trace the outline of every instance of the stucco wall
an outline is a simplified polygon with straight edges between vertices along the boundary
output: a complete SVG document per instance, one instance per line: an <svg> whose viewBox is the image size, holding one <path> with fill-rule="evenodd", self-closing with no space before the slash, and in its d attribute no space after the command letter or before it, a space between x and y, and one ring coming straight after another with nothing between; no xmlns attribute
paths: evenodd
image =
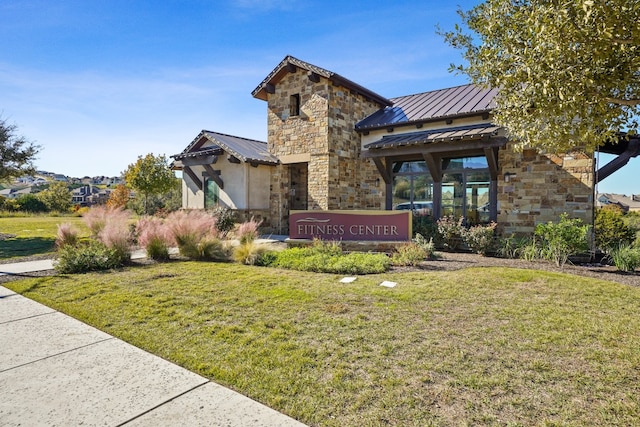
<svg viewBox="0 0 640 427"><path fill-rule="evenodd" d="M261 210L269 208L269 189L272 166L261 165L254 167L244 163L238 164L228 162L225 156L221 156L216 163L211 165L213 169L220 171L220 176L224 183L224 188L219 191L220 204L234 210L241 210L254 209ZM195 185L188 175L183 174L183 207L187 208L204 209L204 192ZM205 170L203 166L190 166L200 178Z"/></svg>

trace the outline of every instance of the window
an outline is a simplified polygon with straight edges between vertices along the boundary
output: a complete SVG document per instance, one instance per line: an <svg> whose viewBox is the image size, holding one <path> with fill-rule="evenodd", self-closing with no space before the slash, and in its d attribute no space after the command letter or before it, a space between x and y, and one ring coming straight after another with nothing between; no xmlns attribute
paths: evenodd
<svg viewBox="0 0 640 427"><path fill-rule="evenodd" d="M289 110L290 116L299 116L300 114L300 96L299 94L295 94L290 96L290 101Z"/></svg>
<svg viewBox="0 0 640 427"><path fill-rule="evenodd" d="M393 199L394 209L399 210L412 210L415 215L425 216L429 216L433 214L433 181L426 165L424 161L413 161L409 162L398 162L394 164L394 168L397 172L394 174L393 183Z"/></svg>
<svg viewBox="0 0 640 427"><path fill-rule="evenodd" d="M213 180L208 177L205 181L205 208L209 208L217 206L219 202L219 187L217 183Z"/></svg>

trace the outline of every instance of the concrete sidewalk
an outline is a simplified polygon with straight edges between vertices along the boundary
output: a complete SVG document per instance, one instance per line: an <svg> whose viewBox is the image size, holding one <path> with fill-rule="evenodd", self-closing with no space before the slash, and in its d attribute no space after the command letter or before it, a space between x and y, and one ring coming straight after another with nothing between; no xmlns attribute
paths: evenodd
<svg viewBox="0 0 640 427"><path fill-rule="evenodd" d="M72 318L0 286L0 425L5 426L99 425L104 426L266 426L288 426L305 427L301 423L246 397L212 382L207 379L124 342ZM11 274L32 272L35 267L42 269L40 264L18 266L7 264L0 266L0 271Z"/></svg>

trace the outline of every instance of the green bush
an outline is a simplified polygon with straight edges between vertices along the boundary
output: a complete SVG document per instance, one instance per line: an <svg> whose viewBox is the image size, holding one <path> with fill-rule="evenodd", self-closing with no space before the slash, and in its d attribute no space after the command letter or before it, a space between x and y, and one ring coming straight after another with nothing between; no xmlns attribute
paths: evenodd
<svg viewBox="0 0 640 427"><path fill-rule="evenodd" d="M419 264L427 258L427 253L421 246L413 242L397 247L396 251L392 254L391 261L392 264L398 266L415 266Z"/></svg>
<svg viewBox="0 0 640 427"><path fill-rule="evenodd" d="M588 236L589 226L583 224L580 219L569 219L567 214L565 213L560 216L560 221L556 223L552 222L536 225L535 234L539 239L542 257L554 261L558 267L563 267L570 256L584 252L588 250Z"/></svg>
<svg viewBox="0 0 640 427"><path fill-rule="evenodd" d="M221 206L216 206L210 210L211 214L216 218L216 227L220 233L225 234L232 230L236 224L236 220L233 211L225 207Z"/></svg>
<svg viewBox="0 0 640 427"><path fill-rule="evenodd" d="M24 194L15 199L16 205L18 210L32 213L47 212L48 209L45 203L41 201L38 197L32 194Z"/></svg>
<svg viewBox="0 0 640 427"><path fill-rule="evenodd" d="M501 238L498 242L497 254L501 257L510 259L523 258L524 249L526 245L530 243L531 239L526 237L517 237L512 235L510 236Z"/></svg>
<svg viewBox="0 0 640 427"><path fill-rule="evenodd" d="M426 254L426 258L430 259L434 257L436 248L435 244L432 236L427 240L422 234L417 233L413 241L418 246L423 249Z"/></svg>
<svg viewBox="0 0 640 427"><path fill-rule="evenodd" d="M636 233L636 229L626 224L623 218L623 212L619 208L612 206L606 206L597 210L594 222L595 239L596 247L607 253L611 250L617 248L622 245L629 245L634 241Z"/></svg>
<svg viewBox="0 0 640 427"><path fill-rule="evenodd" d="M308 271L341 274L372 274L386 272L390 267L390 260L385 254L355 253L343 254L339 244L335 242L324 242L316 240L312 246L290 248L276 253L270 266L302 271Z"/></svg>
<svg viewBox="0 0 640 427"><path fill-rule="evenodd" d="M427 239L433 239L434 243L438 244L438 228L437 223L433 221L432 217L425 215L412 215L412 227L414 236L420 235Z"/></svg>
<svg viewBox="0 0 640 427"><path fill-rule="evenodd" d="M65 273L69 274L103 270L107 270L120 267L123 265L121 256L115 250L107 248L104 244L94 240L76 245L68 245L64 246L59 250L55 264L55 270L60 273Z"/></svg>
<svg viewBox="0 0 640 427"><path fill-rule="evenodd" d="M622 245L616 248L611 249L608 256L619 271L630 272L634 271L636 268L640 267L640 249L627 244L628 245Z"/></svg>
<svg viewBox="0 0 640 427"><path fill-rule="evenodd" d="M450 251L456 251L460 249L463 241L462 237L465 230L462 217L456 220L453 216L444 216L437 221L437 228L439 237L446 249Z"/></svg>
<svg viewBox="0 0 640 427"><path fill-rule="evenodd" d="M464 241L470 249L479 254L486 256L494 247L495 241L494 241L496 222L492 222L488 225L477 225L463 231L462 236Z"/></svg>

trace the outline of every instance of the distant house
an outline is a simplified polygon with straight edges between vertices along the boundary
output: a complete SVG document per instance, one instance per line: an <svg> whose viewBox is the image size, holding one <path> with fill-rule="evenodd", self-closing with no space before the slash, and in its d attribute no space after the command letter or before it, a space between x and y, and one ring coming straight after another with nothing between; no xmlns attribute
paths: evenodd
<svg viewBox="0 0 640 427"><path fill-rule="evenodd" d="M60 174L53 174L52 178L53 178L54 181L63 182L67 182L68 180L67 176Z"/></svg>
<svg viewBox="0 0 640 427"><path fill-rule="evenodd" d="M598 203L598 207L609 205L614 205L618 206L625 212L640 212L640 195L632 195L630 196L617 194L607 193L603 193L598 195L597 201Z"/></svg>
<svg viewBox="0 0 640 427"><path fill-rule="evenodd" d="M1 190L0 191L0 196L2 196L8 199L13 199L17 198L22 195L29 194L31 194L31 187L26 187L21 189L15 188L9 188Z"/></svg>

